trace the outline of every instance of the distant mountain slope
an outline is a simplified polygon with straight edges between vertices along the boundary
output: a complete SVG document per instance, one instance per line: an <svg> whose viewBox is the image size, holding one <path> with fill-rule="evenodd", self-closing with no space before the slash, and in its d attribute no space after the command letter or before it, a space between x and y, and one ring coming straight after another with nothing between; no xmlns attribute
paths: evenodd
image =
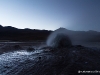
<svg viewBox="0 0 100 75"><path fill-rule="evenodd" d="M24 41L37 40L46 40L48 35L52 32L51 31L45 30L29 29L19 29L9 26L5 26L7 27L0 26L0 40L6 40L19 41Z"/></svg>
<svg viewBox="0 0 100 75"><path fill-rule="evenodd" d="M63 33L67 35L74 41L78 41L91 42L100 42L100 32L95 31L91 30L87 31L76 31L68 30L64 28L60 28L54 31L58 32L56 33L60 32L58 33Z"/></svg>
<svg viewBox="0 0 100 75"><path fill-rule="evenodd" d="M14 27L8 26L3 27L3 26L0 25L0 40L5 40L20 41L24 41L39 40L46 40L50 33L54 32L53 31L43 30L31 29L25 28L27 29L19 29ZM72 40L78 41L93 42L100 42L100 32L89 30L91 31L76 31L68 30L64 28L60 28L56 30L58 33L59 30L63 32L61 33L64 33L71 37Z"/></svg>

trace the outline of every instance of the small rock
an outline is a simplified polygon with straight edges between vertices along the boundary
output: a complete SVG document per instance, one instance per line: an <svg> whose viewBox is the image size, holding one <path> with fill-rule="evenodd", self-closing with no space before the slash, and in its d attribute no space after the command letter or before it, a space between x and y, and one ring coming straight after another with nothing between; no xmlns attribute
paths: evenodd
<svg viewBox="0 0 100 75"><path fill-rule="evenodd" d="M31 51L33 51L36 50L32 47L30 47L26 50Z"/></svg>
<svg viewBox="0 0 100 75"><path fill-rule="evenodd" d="M13 47L16 49L22 49L20 45L14 45Z"/></svg>

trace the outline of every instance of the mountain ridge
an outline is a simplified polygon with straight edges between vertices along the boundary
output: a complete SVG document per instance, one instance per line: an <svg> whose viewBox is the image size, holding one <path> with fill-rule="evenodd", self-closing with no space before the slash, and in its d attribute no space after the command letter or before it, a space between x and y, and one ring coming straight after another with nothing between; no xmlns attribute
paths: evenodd
<svg viewBox="0 0 100 75"><path fill-rule="evenodd" d="M0 25L0 40L6 40L19 41L23 41L38 40L46 40L49 35L54 31L51 30L46 30L32 29L27 28L23 29L19 29L11 26L4 26ZM59 27L61 28L56 29L55 31L59 30L59 29L66 33L68 36L75 37L72 39L79 40L87 41L96 42L100 42L100 32L95 31L91 30L87 31L77 31L69 30L65 28Z"/></svg>

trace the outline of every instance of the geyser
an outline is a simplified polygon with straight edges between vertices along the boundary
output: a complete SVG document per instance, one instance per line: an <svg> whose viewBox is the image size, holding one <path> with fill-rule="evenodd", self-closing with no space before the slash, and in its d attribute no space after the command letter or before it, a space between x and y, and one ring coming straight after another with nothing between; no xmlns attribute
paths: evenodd
<svg viewBox="0 0 100 75"><path fill-rule="evenodd" d="M54 48L59 48L70 47L72 45L71 41L65 31L67 30L64 28L60 28L56 30L52 33L50 35L48 38L46 43L48 44L46 45Z"/></svg>

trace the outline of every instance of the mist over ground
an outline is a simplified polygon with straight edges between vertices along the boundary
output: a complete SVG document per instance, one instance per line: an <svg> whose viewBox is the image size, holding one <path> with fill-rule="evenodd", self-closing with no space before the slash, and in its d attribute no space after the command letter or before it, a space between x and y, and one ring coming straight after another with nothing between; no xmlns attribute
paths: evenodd
<svg viewBox="0 0 100 75"><path fill-rule="evenodd" d="M57 30L53 31L43 31L36 30L36 31L28 29L22 30L16 29L18 30L16 31L14 28L14 31L12 27L12 30L8 31L1 31L2 35L0 36L3 37L8 36L0 41L0 74L3 75L81 75L81 72L80 74L77 72L87 70L95 71L93 70L100 70L100 48L100 37L99 39L100 32L90 31L84 32L86 31L74 31L68 30L64 28L58 28ZM11 35L15 33L17 37L18 35L20 40L14 41L17 38L14 38L15 36L13 35ZM10 36L9 36L5 34L2 34L6 32L11 33ZM26 38L22 37L21 36L21 35L22 34ZM41 33L41 35L35 35L38 34ZM9 37L9 39L5 39L8 37ZM22 31L25 31L23 34ZM34 35L34 37L32 36L30 35ZM18 34L17 32L18 31L19 31ZM22 33L20 34L20 31ZM28 33L32 32L31 33L31 34ZM25 36L27 36L28 34L28 37ZM10 39L12 39L13 37L13 40ZM34 40L31 39L33 38ZM24 38L24 40L22 39ZM83 75L85 75L84 73ZM29 38L30 37L32 38ZM37 37L39 38L36 38ZM28 39L30 40L27 40Z"/></svg>
<svg viewBox="0 0 100 75"><path fill-rule="evenodd" d="M8 0L0 0L0 30L0 75L88 75L100 75L100 0Z"/></svg>
<svg viewBox="0 0 100 75"><path fill-rule="evenodd" d="M52 40L52 38L53 40L55 36L60 33L65 35L69 37L72 42L73 45L82 45L88 47L96 47L100 48L100 37L99 39L100 35L100 32L92 31L74 31L68 30L65 28L60 28L56 30L55 31L55 32L50 33L53 34L49 36L47 42L48 45Z"/></svg>

